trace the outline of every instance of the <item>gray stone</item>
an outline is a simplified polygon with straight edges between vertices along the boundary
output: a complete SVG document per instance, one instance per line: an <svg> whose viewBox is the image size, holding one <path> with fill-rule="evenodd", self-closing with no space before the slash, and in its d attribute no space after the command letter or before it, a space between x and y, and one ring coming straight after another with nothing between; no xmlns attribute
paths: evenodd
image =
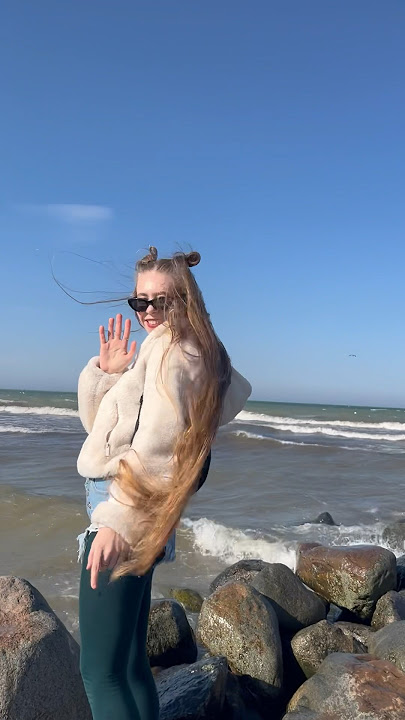
<svg viewBox="0 0 405 720"><path fill-rule="evenodd" d="M335 624L345 635L355 639L363 648L362 652L368 652L369 645L371 636L375 633L374 629L369 626L362 624L343 621L337 621Z"/></svg>
<svg viewBox="0 0 405 720"><path fill-rule="evenodd" d="M169 597L173 598L183 605L184 608L190 612L198 613L200 610L203 602L203 598L198 592L191 589L185 588L171 588L169 591Z"/></svg>
<svg viewBox="0 0 405 720"><path fill-rule="evenodd" d="M382 538L383 542L387 544L395 551L404 552L405 548L405 518L393 523L385 528L382 534Z"/></svg>
<svg viewBox="0 0 405 720"><path fill-rule="evenodd" d="M372 627L378 630L391 623L403 620L405 620L405 591L398 592L394 591L390 591L380 598L377 603L371 622Z"/></svg>
<svg viewBox="0 0 405 720"><path fill-rule="evenodd" d="M370 621L377 602L382 595L396 587L396 560L393 553L378 546L354 546L328 547L310 544L304 544L299 547L297 570L297 574L305 584L326 600L338 606L348 609L358 621Z"/></svg>
<svg viewBox="0 0 405 720"><path fill-rule="evenodd" d="M369 649L370 653L380 659L388 660L405 673L405 621L400 621L388 625L377 631L373 635L370 640Z"/></svg>
<svg viewBox="0 0 405 720"><path fill-rule="evenodd" d="M277 617L269 601L251 586L243 582L229 582L219 588L204 601L198 621L197 634L198 641L208 648L213 655L222 655L226 657L230 668L233 672L245 676L247 687L251 688L253 693L269 698L275 698L279 693L282 682L282 652Z"/></svg>
<svg viewBox="0 0 405 720"><path fill-rule="evenodd" d="M284 720L403 720L405 716L405 674L398 670L392 663L365 655L358 656L350 654L336 653L326 657L317 673L299 688L290 701Z"/></svg>
<svg viewBox="0 0 405 720"><path fill-rule="evenodd" d="M405 555L401 555L401 556L397 558L397 586L395 590L400 591L405 589Z"/></svg>
<svg viewBox="0 0 405 720"><path fill-rule="evenodd" d="M228 567L217 576L210 584L210 593L212 593L221 586L230 581L240 581L250 583L256 575L260 572L267 566L266 562L260 559L243 559Z"/></svg>
<svg viewBox="0 0 405 720"><path fill-rule="evenodd" d="M193 663L197 657L197 647L193 633L186 616L184 609L181 604L171 599L155 601L150 610L147 640L147 652L151 666L169 667L185 663Z"/></svg>
<svg viewBox="0 0 405 720"><path fill-rule="evenodd" d="M91 714L79 670L79 647L40 593L26 580L3 575L0 579L0 720L73 720L91 720Z"/></svg>
<svg viewBox="0 0 405 720"><path fill-rule="evenodd" d="M312 521L310 522L313 524L325 524L331 526L335 526L337 525L329 512L324 512L320 514Z"/></svg>
<svg viewBox="0 0 405 720"><path fill-rule="evenodd" d="M160 709L159 720L216 720L222 716L228 671L226 659L221 657L212 657L208 660L202 660L192 664L174 667L161 671L155 678L159 699Z"/></svg>
<svg viewBox="0 0 405 720"><path fill-rule="evenodd" d="M257 590L269 599L278 617L280 628L290 632L295 632L326 618L327 606L324 600L306 587L301 581L286 565L275 563L269 565L256 575L251 584Z"/></svg>
<svg viewBox="0 0 405 720"><path fill-rule="evenodd" d="M311 677L318 669L327 655L338 652L355 653L364 652L364 647L358 642L354 636L344 632L337 624L329 623L326 619L315 624L298 632L291 640L291 646L296 659L307 678Z"/></svg>

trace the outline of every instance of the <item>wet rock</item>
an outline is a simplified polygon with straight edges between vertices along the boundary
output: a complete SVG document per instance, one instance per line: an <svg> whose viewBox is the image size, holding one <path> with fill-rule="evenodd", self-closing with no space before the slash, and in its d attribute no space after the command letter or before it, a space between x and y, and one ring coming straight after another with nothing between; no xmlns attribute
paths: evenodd
<svg viewBox="0 0 405 720"><path fill-rule="evenodd" d="M191 589L185 588L171 588L169 591L169 597L173 598L183 605L184 608L190 612L198 613L200 610L203 602L203 598L198 592Z"/></svg>
<svg viewBox="0 0 405 720"><path fill-rule="evenodd" d="M376 604L380 597L396 587L396 561L393 553L378 546L325 547L302 544L298 554L297 573L301 580L323 598L328 601L351 612L356 619L366 621L371 620Z"/></svg>
<svg viewBox="0 0 405 720"><path fill-rule="evenodd" d="M257 590L269 599L276 613L281 629L291 632L295 632L317 622L326 617L327 605L320 597L306 587L301 581L287 566L277 563L269 565L256 575L251 584Z"/></svg>
<svg viewBox="0 0 405 720"><path fill-rule="evenodd" d="M353 653L364 652L364 646L360 644L354 636L342 630L337 624L329 623L326 619L315 624L298 632L291 640L291 646L295 657L302 670L307 678L311 677L319 668L326 656L336 652Z"/></svg>
<svg viewBox="0 0 405 720"><path fill-rule="evenodd" d="M400 591L405 589L405 555L401 555L401 556L397 558L397 586L395 590Z"/></svg>
<svg viewBox="0 0 405 720"><path fill-rule="evenodd" d="M73 717L78 720L91 720L91 713L84 690L79 669L79 647L37 589L26 580L4 575L0 580L0 719L8 720L69 720Z"/></svg>
<svg viewBox="0 0 405 720"><path fill-rule="evenodd" d="M245 684L252 692L268 698L273 698L279 694L282 682L282 652L277 617L269 601L251 586L243 582L229 582L219 588L204 601L199 618L197 630L198 641L208 648L212 654L225 656L232 671L245 677Z"/></svg>
<svg viewBox="0 0 405 720"><path fill-rule="evenodd" d="M222 716L228 672L226 659L221 657L213 657L208 660L204 660L188 665L179 666L163 670L156 678L156 685L159 697L160 711L159 720L216 720Z"/></svg>
<svg viewBox="0 0 405 720"><path fill-rule="evenodd" d="M210 584L210 593L212 593L221 586L230 581L240 581L250 583L258 573L262 571L267 564L266 562L260 559L243 559L228 567L217 576Z"/></svg>
<svg viewBox="0 0 405 720"><path fill-rule="evenodd" d="M403 620L405 620L405 591L398 592L394 591L390 591L380 598L377 603L371 622L372 627L378 630L391 623Z"/></svg>
<svg viewBox="0 0 405 720"><path fill-rule="evenodd" d="M373 655L380 659L387 660L394 664L398 668L405 673L405 621L400 621L388 625L377 631L373 635L370 640L369 647L369 652Z"/></svg>
<svg viewBox="0 0 405 720"><path fill-rule="evenodd" d="M385 528L382 534L382 540L391 547L394 551L400 551L404 552L405 548L405 518L400 520L399 520Z"/></svg>
<svg viewBox="0 0 405 720"><path fill-rule="evenodd" d="M171 598L154 602L150 610L147 640L147 652L151 666L169 667L185 663L193 663L197 657L197 647L194 636L182 605Z"/></svg>
<svg viewBox="0 0 405 720"><path fill-rule="evenodd" d="M318 517L310 522L313 524L325 524L331 526L335 526L337 525L329 512L324 512L316 516Z"/></svg>
<svg viewBox="0 0 405 720"><path fill-rule="evenodd" d="M284 716L284 720L361 720L402 720L405 716L405 674L398 670L392 663L374 658L369 655L356 655L337 653L327 656L317 673L303 684L294 695L288 706L288 713Z"/></svg>
<svg viewBox="0 0 405 720"><path fill-rule="evenodd" d="M339 621L334 624L336 625L344 634L353 638L362 646L362 652L369 652L369 645L371 636L375 633L374 629L369 626L357 623L348 622L344 621Z"/></svg>

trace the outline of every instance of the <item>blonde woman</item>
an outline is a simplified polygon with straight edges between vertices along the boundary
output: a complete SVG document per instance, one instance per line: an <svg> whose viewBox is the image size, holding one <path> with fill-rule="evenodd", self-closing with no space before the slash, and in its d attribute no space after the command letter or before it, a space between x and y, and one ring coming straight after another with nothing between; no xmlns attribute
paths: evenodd
<svg viewBox="0 0 405 720"><path fill-rule="evenodd" d="M100 326L100 356L91 359L80 375L78 392L80 417L88 435L78 458L78 471L86 480L87 509L92 522L83 537L84 552L80 591L81 669L94 720L157 720L159 714L158 699L146 652L146 639L153 570L157 562L174 560L175 529L185 506L207 470L207 461L218 427L232 420L243 407L251 391L249 383L231 367L229 357L214 331L200 291L190 268L199 263L199 253L177 253L169 259L157 259L157 250L151 246L149 254L137 263L135 292L128 301L147 334L134 365L128 369L135 352L135 342L128 347L131 324L127 319L122 329L122 315L109 319L108 338Z"/></svg>

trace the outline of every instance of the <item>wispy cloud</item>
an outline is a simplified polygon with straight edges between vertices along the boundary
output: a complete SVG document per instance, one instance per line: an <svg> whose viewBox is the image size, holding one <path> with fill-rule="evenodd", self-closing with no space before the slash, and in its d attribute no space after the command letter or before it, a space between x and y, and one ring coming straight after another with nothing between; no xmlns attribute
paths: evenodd
<svg viewBox="0 0 405 720"><path fill-rule="evenodd" d="M21 211L49 217L71 225L87 225L96 225L111 220L113 216L113 212L112 208L102 205L72 204L27 204L23 205L18 205L17 209Z"/></svg>

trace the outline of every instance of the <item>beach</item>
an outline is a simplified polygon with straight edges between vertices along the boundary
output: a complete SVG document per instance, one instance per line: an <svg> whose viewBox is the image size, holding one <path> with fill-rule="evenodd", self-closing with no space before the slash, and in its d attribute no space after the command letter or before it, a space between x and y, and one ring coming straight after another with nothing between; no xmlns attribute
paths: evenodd
<svg viewBox="0 0 405 720"><path fill-rule="evenodd" d="M220 430L213 451L212 467L207 482L187 508L178 533L176 563L159 566L154 576L153 597L165 597L170 587L189 586L206 595L211 580L227 565L247 557L285 563L291 568L295 567L296 547L299 542L318 541L328 545L382 544L382 530L390 523L404 516L402 494L405 445L405 409L259 402L249 402L233 423ZM0 574L24 577L37 587L73 634L78 638L78 593L80 566L77 562L77 536L86 526L83 479L76 472L76 459L85 435L78 416L76 393L65 393L0 390L0 479L1 491L0 530ZM311 523L319 514L326 511L331 514L337 526Z"/></svg>

